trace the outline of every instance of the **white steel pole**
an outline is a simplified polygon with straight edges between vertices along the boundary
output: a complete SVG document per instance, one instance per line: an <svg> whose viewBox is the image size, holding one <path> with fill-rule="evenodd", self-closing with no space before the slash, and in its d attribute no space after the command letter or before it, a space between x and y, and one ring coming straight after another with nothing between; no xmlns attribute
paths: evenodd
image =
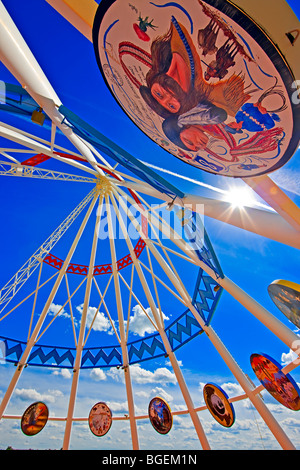
<svg viewBox="0 0 300 470"><path fill-rule="evenodd" d="M78 216L92 199L95 193L94 187L93 189L68 216L46 240L27 261L6 284L0 291L0 304L2 306L1 312L3 311L14 296L29 278L35 270L41 260L43 260L49 253L55 245L61 238Z"/></svg>
<svg viewBox="0 0 300 470"><path fill-rule="evenodd" d="M84 343L84 337L86 326L87 314L89 305L94 269L98 238L100 218L101 218L101 210L103 197L99 196L99 205L97 213L90 258L87 280L84 299L79 333L76 350L76 354L73 371L72 383L69 400L69 404L66 422L66 424L63 445L63 450L69 449L71 431L78 384L82 354Z"/></svg>
<svg viewBox="0 0 300 470"><path fill-rule="evenodd" d="M106 196L107 219L108 223L109 238L111 255L116 298L118 319L119 323L120 337L123 362L124 373L127 398L129 415L131 434L133 450L139 450L139 444L135 414L132 386L128 355L126 335L124 323L123 310L120 286L118 275L116 253L114 239L114 235L110 205L110 200L108 196Z"/></svg>
<svg viewBox="0 0 300 470"><path fill-rule="evenodd" d="M294 450L295 448L289 439L258 395L256 389L253 389L252 385L229 352L211 326L206 326L204 321L190 301L190 298L183 284L178 277L177 273L175 271L172 283L176 285L177 290L182 290L183 297L187 298L187 304L186 304L223 359L231 371L250 399L257 410L284 449L289 449ZM157 251L155 256L162 268L165 269L161 260L163 260Z"/></svg>
<svg viewBox="0 0 300 470"><path fill-rule="evenodd" d="M48 312L50 306L54 298L70 262L71 259L79 241L95 204L97 196L95 194L82 223L80 227L69 251L49 296L45 304L42 312L33 331L20 360L16 371L15 372L3 398L0 407L0 419L1 419L15 387L28 358L32 348L34 345Z"/></svg>
<svg viewBox="0 0 300 470"><path fill-rule="evenodd" d="M228 202L220 200L187 193L183 198L178 200L178 204L183 206L188 204L192 210L201 214L219 221L287 245L299 249L300 247L300 231L290 224L279 214L275 212L259 209L253 207L235 208ZM148 186L131 182L122 182L122 186L126 187L133 190L156 198L171 203L172 201L168 195Z"/></svg>
<svg viewBox="0 0 300 470"><path fill-rule="evenodd" d="M258 394L254 393L254 389L248 379L211 326L206 326L202 318L192 303L185 289L184 289L178 284L177 279L173 276L173 284L178 289L182 291L181 293L183 297L185 296L187 300L186 305L194 316L216 349L235 377L266 424L284 450L295 450L295 447L267 407ZM163 263L160 263L161 267L164 269ZM151 249L151 242L150 244L150 251Z"/></svg>
<svg viewBox="0 0 300 470"><path fill-rule="evenodd" d="M177 236L172 236L172 240L175 245L192 259L194 263L200 267L240 303L252 314L292 350L299 353L298 342L299 339L297 335L272 314L226 276L223 278L217 277L215 272L206 264L200 260L196 254L189 247L184 240L181 239ZM155 217L149 215L149 213L140 207L140 211L147 219L151 223L162 232L165 236L169 237L171 233L175 233L171 227L165 228L164 225L156 221ZM134 200L119 188L118 187L118 192L123 195L134 205L136 204Z"/></svg>
<svg viewBox="0 0 300 470"><path fill-rule="evenodd" d="M263 175L250 178L244 178L243 181L250 187L264 200L272 207L292 226L300 233L300 209L276 184L268 175Z"/></svg>
<svg viewBox="0 0 300 470"><path fill-rule="evenodd" d="M200 442L204 450L209 450L210 446L199 418L194 406L193 402L183 376L175 355L171 348L169 341L163 327L160 317L157 312L157 309L150 290L139 262L137 258L123 220L119 213L112 195L112 200L114 207L119 219L120 225L129 249L131 257L142 285L153 316L167 353L183 396ZM114 191L119 202L127 214L126 206L117 193Z"/></svg>
<svg viewBox="0 0 300 470"><path fill-rule="evenodd" d="M183 204L190 204L192 209L196 212L236 227L295 248L300 249L300 229L297 229L293 226L284 218L282 213L278 213L271 211L249 207L233 207L230 203L216 199L208 198L192 195L186 195L183 200Z"/></svg>
<svg viewBox="0 0 300 470"><path fill-rule="evenodd" d="M60 129L92 166L97 173L103 175L103 171L97 166L97 162L90 150L72 130L70 127L62 123L64 117L60 114L57 108L61 105L61 101L48 80L6 9L0 0L0 58L3 63L19 82L28 92L36 102L45 112L56 126Z"/></svg>

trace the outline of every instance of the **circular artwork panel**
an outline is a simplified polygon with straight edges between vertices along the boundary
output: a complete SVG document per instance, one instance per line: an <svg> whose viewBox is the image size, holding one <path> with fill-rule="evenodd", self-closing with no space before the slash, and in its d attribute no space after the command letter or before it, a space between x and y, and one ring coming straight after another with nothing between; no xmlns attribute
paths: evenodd
<svg viewBox="0 0 300 470"><path fill-rule="evenodd" d="M171 430L173 422L172 414L169 405L163 399L159 397L155 397L150 401L148 411L150 421L152 425L157 432L161 434L167 434Z"/></svg>
<svg viewBox="0 0 300 470"><path fill-rule="evenodd" d="M271 298L275 304L288 319L295 325L300 329L300 285L296 283L288 281L282 280L276 280L271 283L268 287L268 292Z"/></svg>
<svg viewBox="0 0 300 470"><path fill-rule="evenodd" d="M204 386L203 391L204 399L208 409L212 415L218 423L225 427L230 427L234 424L235 418L235 414L233 406L229 403L227 395L224 390L216 385L211 383L209 383Z"/></svg>
<svg viewBox="0 0 300 470"><path fill-rule="evenodd" d="M289 374L285 374L281 371L281 367L279 363L269 356L265 354L252 354L250 358L251 365L254 372L262 384L271 395L284 406L295 411L300 409L300 390L296 383Z"/></svg>
<svg viewBox="0 0 300 470"><path fill-rule="evenodd" d="M47 422L49 413L48 408L43 402L35 402L28 407L23 414L21 421L21 428L24 434L28 436L32 436L37 434L43 429Z"/></svg>
<svg viewBox="0 0 300 470"><path fill-rule="evenodd" d="M112 424L112 414L110 408L103 402L99 402L94 405L89 414L88 420L90 429L93 434L98 437L103 436L108 432Z"/></svg>
<svg viewBox="0 0 300 470"><path fill-rule="evenodd" d="M170 154L195 167L212 173L234 177L251 177L267 173L279 168L292 156L299 143L300 109L299 103L292 104L292 96L295 91L294 78L290 69L275 46L263 31L243 12L227 1L209 0L179 0L174 2L141 0L129 2L122 0L102 0L96 13L93 29L93 41L97 62L108 87L117 101L129 117L146 135Z"/></svg>

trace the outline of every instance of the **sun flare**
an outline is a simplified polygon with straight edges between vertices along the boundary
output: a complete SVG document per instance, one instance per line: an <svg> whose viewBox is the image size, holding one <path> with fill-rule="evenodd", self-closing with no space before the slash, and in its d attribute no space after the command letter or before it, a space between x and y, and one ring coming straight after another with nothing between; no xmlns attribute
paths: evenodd
<svg viewBox="0 0 300 470"><path fill-rule="evenodd" d="M224 200L228 202L234 207L242 208L246 206L251 207L256 204L256 201L250 188L244 187L231 187L227 192L224 198Z"/></svg>

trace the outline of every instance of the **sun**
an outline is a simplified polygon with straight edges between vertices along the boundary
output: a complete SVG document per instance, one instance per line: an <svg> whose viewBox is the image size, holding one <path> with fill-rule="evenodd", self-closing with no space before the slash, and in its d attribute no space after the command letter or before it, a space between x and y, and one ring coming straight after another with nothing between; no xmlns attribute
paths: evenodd
<svg viewBox="0 0 300 470"><path fill-rule="evenodd" d="M226 193L224 196L224 201L229 202L232 206L233 207L243 208L244 207L251 207L256 204L256 201L254 196L250 188L244 187L231 187Z"/></svg>

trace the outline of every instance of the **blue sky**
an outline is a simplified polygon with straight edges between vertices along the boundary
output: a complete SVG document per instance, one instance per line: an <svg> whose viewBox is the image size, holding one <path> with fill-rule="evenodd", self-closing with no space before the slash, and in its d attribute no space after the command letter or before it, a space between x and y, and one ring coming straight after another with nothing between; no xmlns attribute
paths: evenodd
<svg viewBox="0 0 300 470"><path fill-rule="evenodd" d="M140 160L188 178L187 180L162 172L158 173L184 192L211 197L221 197L219 193L193 183L191 179L226 190L230 184L245 185L239 181L234 181L198 170L172 158L141 133L120 108L106 87L99 72L92 45L50 7L46 2L38 0L4 0L3 2L64 105ZM0 234L2 248L0 282L3 286L92 188L90 184L71 183L2 177L0 188L2 220ZM299 252L293 248L205 217L204 223L224 273L290 328L296 329L275 306L268 295L267 287L275 278L299 282ZM289 352L288 348L270 332L229 294L224 291L212 321L213 327L237 362L254 383L259 384L250 366L249 356L255 352L265 352L281 363ZM230 397L243 393L238 384L207 338L202 334L176 352L196 407L203 405L202 386L210 380L224 387ZM28 367L23 373L7 410L9 414L20 415L33 401L42 400L48 403L52 416L60 417L66 414L72 375L69 370L63 370ZM199 413L212 448L277 449L278 444L248 400L235 403L236 422L230 430L224 430L213 419L207 410ZM163 358L131 366L137 415L146 415L149 401L156 394L165 397L174 411L186 408L173 372L167 360ZM115 416L123 416L127 411L125 388L121 370L114 369L82 370L75 411L75 417L86 417L94 403L102 400L108 402ZM141 449L163 448L170 449L201 449L188 417L183 415L175 417L172 432L162 438L153 430L147 420L137 422ZM19 448L61 448L64 429L60 422L50 422L38 436L30 439L21 434L19 420L1 420L0 448L11 446ZM90 433L86 422L74 423L70 448L105 449L130 449L128 421L115 421L109 434L100 440ZM299 178L300 166L298 150L284 167L272 174L272 178L282 187L296 204L300 203ZM288 434L296 447L300 448L299 415L279 405L267 392L262 392L265 402ZM24 330L27 326L32 305L28 301L15 315L2 322L0 334L18 339L24 339ZM42 341L57 345L70 344L73 336L67 306L55 323L56 327L46 333ZM90 338L94 344L116 344L104 310ZM20 119L1 113L1 120L49 139L49 130L35 126ZM170 321L183 311L182 306L164 291L162 310ZM88 265L88 254L93 218L77 251L75 262ZM181 262L177 265L183 279L192 294L197 270ZM0 364L0 399L15 369L11 364ZM78 226L77 220L61 243L54 248L55 255L63 259L68 245ZM133 302L132 325L141 336L144 325L140 310ZM73 168L50 160L40 166L73 173ZM96 256L99 263L109 262L106 243L100 245ZM4 66L0 63L0 79L10 83L17 83ZM74 312L79 325L82 294L74 297ZM63 291L53 301L52 314L63 302ZM118 248L119 258L128 252L124 241L120 241ZM297 0L288 2L299 17L300 8ZM26 284L26 293L30 292L35 284L33 279ZM36 312L42 311L43 296L38 299ZM90 314L98 306L93 297L90 304ZM291 375L299 383L300 373L296 368ZM58 142L69 149L66 139L58 137ZM71 287L78 285L78 276L74 280L69 276ZM1 147L6 147L7 142L2 139ZM138 283L136 289L144 298ZM142 337L131 333L133 338Z"/></svg>

